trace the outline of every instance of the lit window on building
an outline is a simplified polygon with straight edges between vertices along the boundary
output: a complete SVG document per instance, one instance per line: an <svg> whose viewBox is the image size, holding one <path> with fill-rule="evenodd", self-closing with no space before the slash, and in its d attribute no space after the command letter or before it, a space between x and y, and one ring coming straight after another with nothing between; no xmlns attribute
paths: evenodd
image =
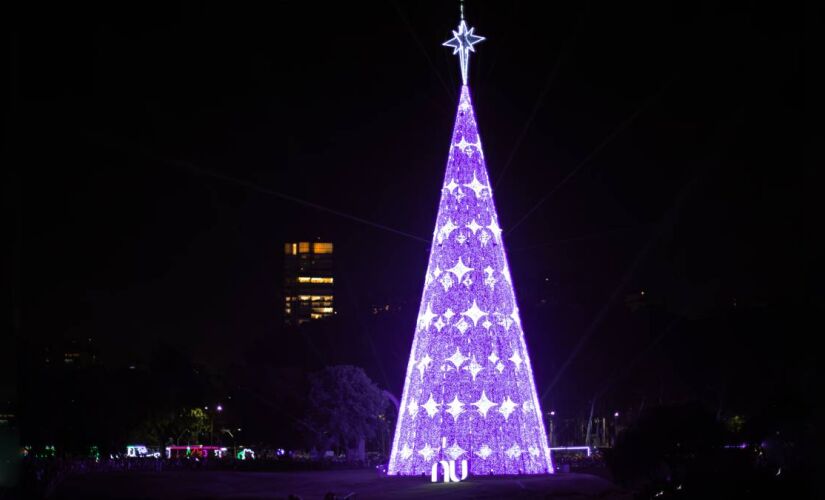
<svg viewBox="0 0 825 500"><path fill-rule="evenodd" d="M300 242L296 245L298 245L298 253L309 253L310 246L309 242Z"/></svg>
<svg viewBox="0 0 825 500"><path fill-rule="evenodd" d="M297 278L299 283L308 283L329 284L333 284L333 277L308 277L300 276Z"/></svg>
<svg viewBox="0 0 825 500"><path fill-rule="evenodd" d="M329 254L333 253L333 243L321 243L315 242L317 243L313 243L313 253L318 254Z"/></svg>

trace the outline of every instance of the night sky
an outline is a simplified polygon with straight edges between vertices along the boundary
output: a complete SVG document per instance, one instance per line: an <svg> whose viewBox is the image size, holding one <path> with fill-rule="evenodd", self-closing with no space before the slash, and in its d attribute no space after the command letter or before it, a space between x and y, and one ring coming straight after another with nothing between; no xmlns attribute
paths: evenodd
<svg viewBox="0 0 825 500"><path fill-rule="evenodd" d="M458 62L442 44L458 22L458 2L271 2L254 7L231 4L146 6L56 4L19 6L13 15L10 142L15 167L6 177L5 198L15 221L11 272L20 337L42 344L70 338L94 337L105 363L116 365L143 360L158 341L172 343L218 371L240 362L251 341L281 336L282 242L318 238L335 242L336 307L341 318L368 314L374 304L401 305L395 327L340 335L367 336L374 353L357 360L380 385L400 394L418 307L458 95ZM468 23L486 38L470 61L470 84L540 394L559 376L546 404L579 404L612 380L630 395L615 404L660 394L691 394L691 372L702 378L704 366L731 363L728 382L763 383L765 357L799 333L781 317L812 300L805 289L800 166L802 41L796 14L752 3L726 7L715 3L467 2ZM626 298L643 290L658 313L632 312ZM791 351L779 352L781 364L791 366ZM675 330L658 343L652 342L670 324ZM320 210L281 195L327 208Z"/></svg>

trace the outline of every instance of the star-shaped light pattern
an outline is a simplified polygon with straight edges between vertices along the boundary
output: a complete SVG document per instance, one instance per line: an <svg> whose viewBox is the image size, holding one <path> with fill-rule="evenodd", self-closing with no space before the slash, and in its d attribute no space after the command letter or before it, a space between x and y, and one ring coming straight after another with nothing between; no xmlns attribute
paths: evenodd
<svg viewBox="0 0 825 500"><path fill-rule="evenodd" d="M427 442L424 447L420 450L418 452L423 458L426 462L430 462L438 451L438 448L432 448Z"/></svg>
<svg viewBox="0 0 825 500"><path fill-rule="evenodd" d="M454 441L454 444L448 448L447 447L444 451L452 460L456 460L462 455L467 452L456 443Z"/></svg>
<svg viewBox="0 0 825 500"><path fill-rule="evenodd" d="M491 222L487 227L491 232L497 241L500 242L501 240L501 236L502 230L499 226L497 221L493 218Z"/></svg>
<svg viewBox="0 0 825 500"><path fill-rule="evenodd" d="M483 460L486 460L491 454L492 456L493 451L487 444L484 444L474 453L478 456Z"/></svg>
<svg viewBox="0 0 825 500"><path fill-rule="evenodd" d="M440 201L416 325L404 389L388 466L388 475L429 475L435 460L451 460L450 448L465 450L457 459L466 459L470 475L534 474L551 472L550 454L546 453L547 440L509 269L498 214L495 209L490 180L468 88L464 87L461 91L456 121L440 191ZM527 451L533 445L541 452L537 457ZM506 453L518 444L518 453Z"/></svg>
<svg viewBox="0 0 825 500"><path fill-rule="evenodd" d="M451 268L447 270L452 273L457 277L458 281L461 281L463 276L467 273L474 270L474 269L467 266L464 263L461 256L458 257L458 262Z"/></svg>
<svg viewBox="0 0 825 500"><path fill-rule="evenodd" d="M474 326L478 324L478 320L482 317L486 315L487 313L480 309L477 304L476 300L474 298L473 302L472 307L462 313L465 316L469 317L473 322Z"/></svg>
<svg viewBox="0 0 825 500"><path fill-rule="evenodd" d="M468 28L465 21L462 19L458 27L458 31L453 31L453 37L442 45L454 48L453 55L458 54L460 59L460 63L463 83L466 87L470 52L475 52L474 45L486 39L473 33L475 28Z"/></svg>
<svg viewBox="0 0 825 500"><path fill-rule="evenodd" d="M509 416L513 413L518 405L512 401L512 399L507 395L502 402L498 410L505 418L505 420L509 420Z"/></svg>
<svg viewBox="0 0 825 500"><path fill-rule="evenodd" d="M469 358L465 356L461 353L459 348L457 346L455 353L446 360L449 361L454 365L455 365L456 369L460 368L463 363Z"/></svg>
<svg viewBox="0 0 825 500"><path fill-rule="evenodd" d="M509 458L514 459L518 458L522 454L522 450L520 446L516 443L514 443L506 452L506 454Z"/></svg>
<svg viewBox="0 0 825 500"><path fill-rule="evenodd" d="M515 306L510 316L510 317L514 323L519 327L517 328L521 328L521 321L519 313L519 310L517 306Z"/></svg>
<svg viewBox="0 0 825 500"><path fill-rule="evenodd" d="M474 235L478 232L477 231L483 227L477 223L475 219L473 219L471 223L467 224L465 227L471 230Z"/></svg>
<svg viewBox="0 0 825 500"><path fill-rule="evenodd" d="M410 447L408 443L405 443L403 447L399 452L402 459L407 460L411 457L413 453L413 449Z"/></svg>
<svg viewBox="0 0 825 500"><path fill-rule="evenodd" d="M455 225L451 219L448 219L446 223L438 230L437 235L439 243L443 243L445 239L449 238L450 235L458 226Z"/></svg>
<svg viewBox="0 0 825 500"><path fill-rule="evenodd" d="M471 404L477 407L478 411L485 419L490 408L497 406L497 404L489 400L486 395L485 391L482 391L482 394L479 400Z"/></svg>
<svg viewBox="0 0 825 500"><path fill-rule="evenodd" d="M428 304L426 309L423 313L419 315L418 322L418 329L421 330L425 329L431 324L432 320L437 314L433 313L431 309L431 304Z"/></svg>
<svg viewBox="0 0 825 500"><path fill-rule="evenodd" d="M479 182L474 171L472 182L464 185L475 192L477 198L481 199L486 189L487 193L489 195L489 186L486 185Z"/></svg>
<svg viewBox="0 0 825 500"><path fill-rule="evenodd" d="M449 409L445 411L452 415L454 420L457 420L459 415L464 412L464 404L459 401L457 394L453 400L453 401L446 405Z"/></svg>
<svg viewBox="0 0 825 500"><path fill-rule="evenodd" d="M513 355L508 359L515 364L515 370L519 370L520 366L523 361L517 351L514 351Z"/></svg>
<svg viewBox="0 0 825 500"><path fill-rule="evenodd" d="M420 407L424 408L427 412L427 413L430 418L434 417L438 410L441 405L435 401L432 394L431 394L427 402Z"/></svg>
<svg viewBox="0 0 825 500"><path fill-rule="evenodd" d="M477 361L473 354L471 361L465 369L469 371L471 375L474 383L478 374L483 368Z"/></svg>

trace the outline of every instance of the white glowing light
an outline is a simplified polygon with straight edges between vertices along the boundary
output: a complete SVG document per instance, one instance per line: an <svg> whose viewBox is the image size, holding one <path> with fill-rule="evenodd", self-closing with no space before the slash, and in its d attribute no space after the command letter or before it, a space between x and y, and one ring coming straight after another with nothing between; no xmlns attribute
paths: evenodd
<svg viewBox="0 0 825 500"><path fill-rule="evenodd" d="M400 451L400 455L402 459L407 460L411 457L413 453L413 449L410 447L408 443L405 443L403 448Z"/></svg>
<svg viewBox="0 0 825 500"><path fill-rule="evenodd" d="M457 264L452 268L447 270L456 275L457 279L461 282L463 275L475 269L468 267L464 264L461 256L459 256Z"/></svg>
<svg viewBox="0 0 825 500"><path fill-rule="evenodd" d="M424 376L424 371L431 365L432 359L428 354L425 354L419 361L415 367L419 370L422 381Z"/></svg>
<svg viewBox="0 0 825 500"><path fill-rule="evenodd" d="M474 453L485 461L493 452L493 450L487 445L485 444L480 447L478 451Z"/></svg>
<svg viewBox="0 0 825 500"><path fill-rule="evenodd" d="M465 368L470 372L474 383L475 382L476 376L483 368L476 360L475 355L473 355L470 364Z"/></svg>
<svg viewBox="0 0 825 500"><path fill-rule="evenodd" d="M438 409L441 405L435 401L432 394L431 394L428 401L423 405L420 406L426 410L429 417L433 418L438 411Z"/></svg>
<svg viewBox="0 0 825 500"><path fill-rule="evenodd" d="M468 184L463 185L471 189L475 192L477 198L481 199L485 190L486 190L489 195L489 186L479 182L474 171L473 178L472 182Z"/></svg>
<svg viewBox="0 0 825 500"><path fill-rule="evenodd" d="M453 416L455 422L460 414L464 412L464 403L460 402L457 395L453 398L453 401L446 405L450 408L445 411ZM458 457L452 457L454 459Z"/></svg>
<svg viewBox="0 0 825 500"><path fill-rule="evenodd" d="M459 54L463 85L467 85L467 78L469 62L469 56L470 52L475 52L474 45L485 40L485 38L474 34L474 28L468 28L465 21L462 19L458 27L458 31L453 31L453 37L442 45L454 48L453 55Z"/></svg>
<svg viewBox="0 0 825 500"><path fill-rule="evenodd" d="M450 357L446 359L455 365L456 369L460 368L463 363L469 358L463 355L460 351L457 346L455 353Z"/></svg>
<svg viewBox="0 0 825 500"><path fill-rule="evenodd" d="M478 320L482 317L487 315L487 313L480 309L477 304L476 300L474 298L473 302L472 307L462 313L464 315L470 318L473 322L474 326L478 326Z"/></svg>
<svg viewBox="0 0 825 500"><path fill-rule="evenodd" d="M470 223L465 226L466 228L470 229L473 233L475 235L477 231L483 227L477 223L475 219L473 219Z"/></svg>
<svg viewBox="0 0 825 500"><path fill-rule="evenodd" d="M417 452L424 458L424 460L429 462L437 452L438 450L437 448L433 448L427 443L422 449Z"/></svg>
<svg viewBox="0 0 825 500"><path fill-rule="evenodd" d="M431 309L431 304L428 304L426 310L419 316L418 321L418 329L421 330L427 329L431 323L433 319L438 314L433 313Z"/></svg>
<svg viewBox="0 0 825 500"><path fill-rule="evenodd" d="M518 405L512 401L510 397L506 396L500 406L498 411L505 417L505 420L508 420L510 415L515 411L515 409Z"/></svg>
<svg viewBox="0 0 825 500"><path fill-rule="evenodd" d="M522 362L523 362L522 358L520 356L516 350L511 357L508 359L515 364L515 368L517 372L518 371Z"/></svg>
<svg viewBox="0 0 825 500"><path fill-rule="evenodd" d="M419 406L415 398L411 398L409 403L407 406L408 411L410 415L410 416L414 418L418 412Z"/></svg>
<svg viewBox="0 0 825 500"><path fill-rule="evenodd" d="M518 458L521 455L522 451L521 447L516 443L515 443L506 451L506 455L512 459Z"/></svg>
<svg viewBox="0 0 825 500"><path fill-rule="evenodd" d="M490 408L497 406L497 404L489 400L486 395L485 391L482 391L482 394L478 401L470 404L477 407L478 411L485 419Z"/></svg>
<svg viewBox="0 0 825 500"><path fill-rule="evenodd" d="M454 444L448 448L443 451L453 460L455 460L467 452L456 443L454 441Z"/></svg>

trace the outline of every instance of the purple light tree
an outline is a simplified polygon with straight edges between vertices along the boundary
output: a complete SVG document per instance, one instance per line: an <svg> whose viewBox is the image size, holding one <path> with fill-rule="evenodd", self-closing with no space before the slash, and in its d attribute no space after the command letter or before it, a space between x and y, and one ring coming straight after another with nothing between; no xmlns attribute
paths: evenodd
<svg viewBox="0 0 825 500"><path fill-rule="evenodd" d="M388 469L388 475L430 475L433 464L441 460L468 461L470 475L539 474L553 472L546 435L499 224L466 78L467 63L473 44L482 40L462 21L453 39L446 43L461 55L463 84L451 143L419 314Z"/></svg>

